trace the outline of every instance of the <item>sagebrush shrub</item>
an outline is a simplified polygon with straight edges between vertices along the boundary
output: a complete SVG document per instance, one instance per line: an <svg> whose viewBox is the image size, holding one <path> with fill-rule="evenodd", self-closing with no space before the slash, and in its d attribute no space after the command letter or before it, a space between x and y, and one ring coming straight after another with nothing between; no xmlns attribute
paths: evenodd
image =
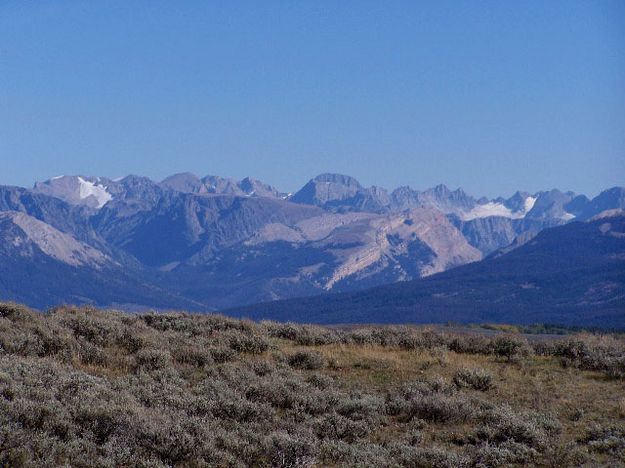
<svg viewBox="0 0 625 468"><path fill-rule="evenodd" d="M506 359L508 362L517 361L520 359L529 355L531 351L531 349L526 341L511 335L500 335L493 340L491 345L494 353L498 357Z"/></svg>
<svg viewBox="0 0 625 468"><path fill-rule="evenodd" d="M585 339L567 339L556 342L553 348L553 354L562 358L562 364L565 366L571 366L589 370L599 371L605 374L608 378L615 379L621 379L625 378L625 347L621 342L611 341L606 342L590 337L585 337Z"/></svg>
<svg viewBox="0 0 625 468"><path fill-rule="evenodd" d="M481 369L468 369L461 369L456 372L453 378L453 382L459 387L468 387L482 391L487 391L493 387L493 380L492 376L488 371Z"/></svg>
<svg viewBox="0 0 625 468"><path fill-rule="evenodd" d="M300 351L288 356L287 360L290 366L295 368L302 369L313 370L322 368L325 364L325 360L322 354L318 352L314 351Z"/></svg>
<svg viewBox="0 0 625 468"><path fill-rule="evenodd" d="M272 467L278 467L313 466L316 461L316 446L311 441L304 438L300 438L284 433L275 433L265 442L266 451Z"/></svg>
<svg viewBox="0 0 625 468"><path fill-rule="evenodd" d="M372 429L372 425L363 420L353 420L347 417L335 413L331 413L323 417L320 421L317 430L317 437L348 441L346 442L352 442L369 434Z"/></svg>
<svg viewBox="0 0 625 468"><path fill-rule="evenodd" d="M625 425L615 425L608 426L594 425L589 428L586 434L580 441L587 445L589 449L594 452L614 454L620 456L625 462Z"/></svg>
<svg viewBox="0 0 625 468"><path fill-rule="evenodd" d="M222 363L232 360L235 354L236 354L234 350L221 346L216 347L212 347L208 349L208 351L212 359L217 363Z"/></svg>
<svg viewBox="0 0 625 468"><path fill-rule="evenodd" d="M197 367L202 367L213 363L213 358L209 350L195 345L188 345L184 346L181 346L173 350L173 356L177 363L191 365Z"/></svg>
<svg viewBox="0 0 625 468"><path fill-rule="evenodd" d="M472 354L490 354L492 350L491 340L485 336L479 335L459 335L450 337L447 345L450 350L457 353Z"/></svg>
<svg viewBox="0 0 625 468"><path fill-rule="evenodd" d="M441 395L426 395L421 397L413 399L408 403L405 415L405 420L409 421L416 417L427 421L442 423L451 422L463 422L469 420L475 415L475 411L470 402L458 397L453 397Z"/></svg>
<svg viewBox="0 0 625 468"><path fill-rule="evenodd" d="M495 466L512 463L530 464L534 463L539 453L549 447L555 436L560 431L560 426L557 420L548 415L540 413L531 413L519 414L506 407L501 407L488 412L484 417L484 421L473 433L469 435L469 439L479 445L478 458Z"/></svg>
<svg viewBox="0 0 625 468"><path fill-rule="evenodd" d="M466 399L461 395L454 395L452 388L442 381L418 381L405 385L399 392L388 394L386 404L386 409L389 414L397 416L404 422L409 422L415 419L438 423L464 422L477 416L477 411L473 403Z"/></svg>
<svg viewBox="0 0 625 468"><path fill-rule="evenodd" d="M137 369L141 370L152 371L163 369L169 367L171 360L171 355L169 352L155 349L143 349L136 354L135 358Z"/></svg>
<svg viewBox="0 0 625 468"><path fill-rule="evenodd" d="M390 455L397 460L400 466L410 466L428 468L458 468L469 467L473 465L472 461L468 456L454 453L448 449L436 447L415 447L397 444L390 447Z"/></svg>
<svg viewBox="0 0 625 468"><path fill-rule="evenodd" d="M35 317L35 313L25 306L11 302L5 303L0 302L0 317L5 318L12 321L32 321Z"/></svg>
<svg viewBox="0 0 625 468"><path fill-rule="evenodd" d="M80 352L79 350L80 359L83 364L96 365L103 366L108 364L108 355L105 350L96 345L88 342L89 341L81 343Z"/></svg>
<svg viewBox="0 0 625 468"><path fill-rule="evenodd" d="M269 342L264 337L256 335L234 334L229 338L229 346L234 350L240 353L260 354L268 350L269 346Z"/></svg>

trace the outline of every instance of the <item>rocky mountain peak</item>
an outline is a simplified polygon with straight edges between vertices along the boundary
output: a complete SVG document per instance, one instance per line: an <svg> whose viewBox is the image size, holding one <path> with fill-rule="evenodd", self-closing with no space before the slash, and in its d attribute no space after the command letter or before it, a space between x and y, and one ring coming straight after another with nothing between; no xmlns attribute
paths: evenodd
<svg viewBox="0 0 625 468"><path fill-rule="evenodd" d="M354 178L350 176L342 174L334 173L324 173L319 175L311 180L315 182L319 182L330 183L358 189L362 188L361 184Z"/></svg>
<svg viewBox="0 0 625 468"><path fill-rule="evenodd" d="M215 194L254 197L285 198L287 195L279 191L270 185L256 179L250 177L246 177L240 181L229 178L211 175L200 178L194 174L190 173L179 173L171 176L163 180L160 184L163 187L176 191L184 193L207 194Z"/></svg>
<svg viewBox="0 0 625 468"><path fill-rule="evenodd" d="M580 209L579 217L583 219L588 219L597 214L606 210L615 209L625 209L625 187L613 187L602 192L592 200L588 202L585 206L575 205L574 209ZM577 200L572 200L571 205L576 201Z"/></svg>
<svg viewBox="0 0 625 468"><path fill-rule="evenodd" d="M48 195L65 201L73 205L81 205L96 209L100 209L107 203L112 200L113 196L109 189L112 181L108 179L98 177L82 176L58 176L43 182L38 182L34 184L33 192Z"/></svg>
<svg viewBox="0 0 625 468"><path fill-rule="evenodd" d="M307 204L319 206L338 206L345 201L353 198L364 189L357 180L349 176L339 174L323 173L312 179L301 189L289 199L296 203Z"/></svg>
<svg viewBox="0 0 625 468"><path fill-rule="evenodd" d="M203 185L201 179L195 174L189 172L185 172L172 175L164 179L160 184L162 186L177 191L185 193L196 193L200 191Z"/></svg>
<svg viewBox="0 0 625 468"><path fill-rule="evenodd" d="M503 201L503 204L513 212L525 211L526 205L526 201L530 195L529 193L517 191L513 196Z"/></svg>

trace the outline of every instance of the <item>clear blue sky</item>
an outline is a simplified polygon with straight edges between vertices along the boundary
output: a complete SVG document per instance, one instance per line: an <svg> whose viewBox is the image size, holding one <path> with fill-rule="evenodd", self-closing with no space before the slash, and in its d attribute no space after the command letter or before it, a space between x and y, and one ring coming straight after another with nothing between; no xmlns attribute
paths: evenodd
<svg viewBox="0 0 625 468"><path fill-rule="evenodd" d="M363 182L391 188L405 183L420 189L442 182L477 195L508 195L518 188L532 191L557 187L595 195L601 188L625 184L625 1L502 1L155 1L1 0L0 9L0 183L29 186L35 181L62 174L118 176L133 173L158 178L180 171L238 177L252 175L286 190L295 190L316 174L328 171L351 174Z"/></svg>

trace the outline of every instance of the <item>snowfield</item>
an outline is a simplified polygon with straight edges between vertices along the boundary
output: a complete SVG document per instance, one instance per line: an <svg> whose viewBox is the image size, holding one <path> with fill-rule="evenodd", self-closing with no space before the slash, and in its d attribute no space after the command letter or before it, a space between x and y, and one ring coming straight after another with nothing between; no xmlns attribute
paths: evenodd
<svg viewBox="0 0 625 468"><path fill-rule="evenodd" d="M463 220L467 221L478 218L484 218L494 216L504 217L512 219L521 219L525 217L528 212L532 209L536 201L536 197L528 196L525 200L523 210L514 212L507 207L502 203L490 202L478 205L462 216Z"/></svg>
<svg viewBox="0 0 625 468"><path fill-rule="evenodd" d="M97 185L92 182L84 180L82 177L77 177L80 184L79 191L79 198L84 199L93 196L98 202L97 209L101 208L112 199L112 195L106 191L106 187L101 185Z"/></svg>

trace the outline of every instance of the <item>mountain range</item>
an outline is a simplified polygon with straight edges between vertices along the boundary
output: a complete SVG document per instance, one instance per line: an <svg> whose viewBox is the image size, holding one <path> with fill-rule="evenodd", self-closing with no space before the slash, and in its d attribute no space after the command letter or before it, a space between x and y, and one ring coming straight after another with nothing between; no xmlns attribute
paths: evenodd
<svg viewBox="0 0 625 468"><path fill-rule="evenodd" d="M585 222L575 222L542 231L530 241L518 246L511 246L494 253L483 260L462 266L425 278L376 287L360 291L271 302L232 309L225 313L255 319L325 323L437 323L449 321L480 323L495 322L528 324L543 323L625 329L625 210L611 210Z"/></svg>
<svg viewBox="0 0 625 468"><path fill-rule="evenodd" d="M92 304L134 310L149 308L183 308L191 310L213 310L303 296L357 291L367 288L428 277L467 264L480 265L501 252L519 249L543 230L590 219L605 211L625 208L625 188L610 188L591 200L583 195L555 190L533 193L517 192L508 198L477 198L442 185L422 191L403 186L391 191L378 187L363 187L355 178L338 174L322 174L312 179L293 195L249 177L240 181L216 176L199 177L185 172L157 182L137 175L114 180L102 177L62 176L36 183L32 189L0 185L0 297L42 309L60 303Z"/></svg>

